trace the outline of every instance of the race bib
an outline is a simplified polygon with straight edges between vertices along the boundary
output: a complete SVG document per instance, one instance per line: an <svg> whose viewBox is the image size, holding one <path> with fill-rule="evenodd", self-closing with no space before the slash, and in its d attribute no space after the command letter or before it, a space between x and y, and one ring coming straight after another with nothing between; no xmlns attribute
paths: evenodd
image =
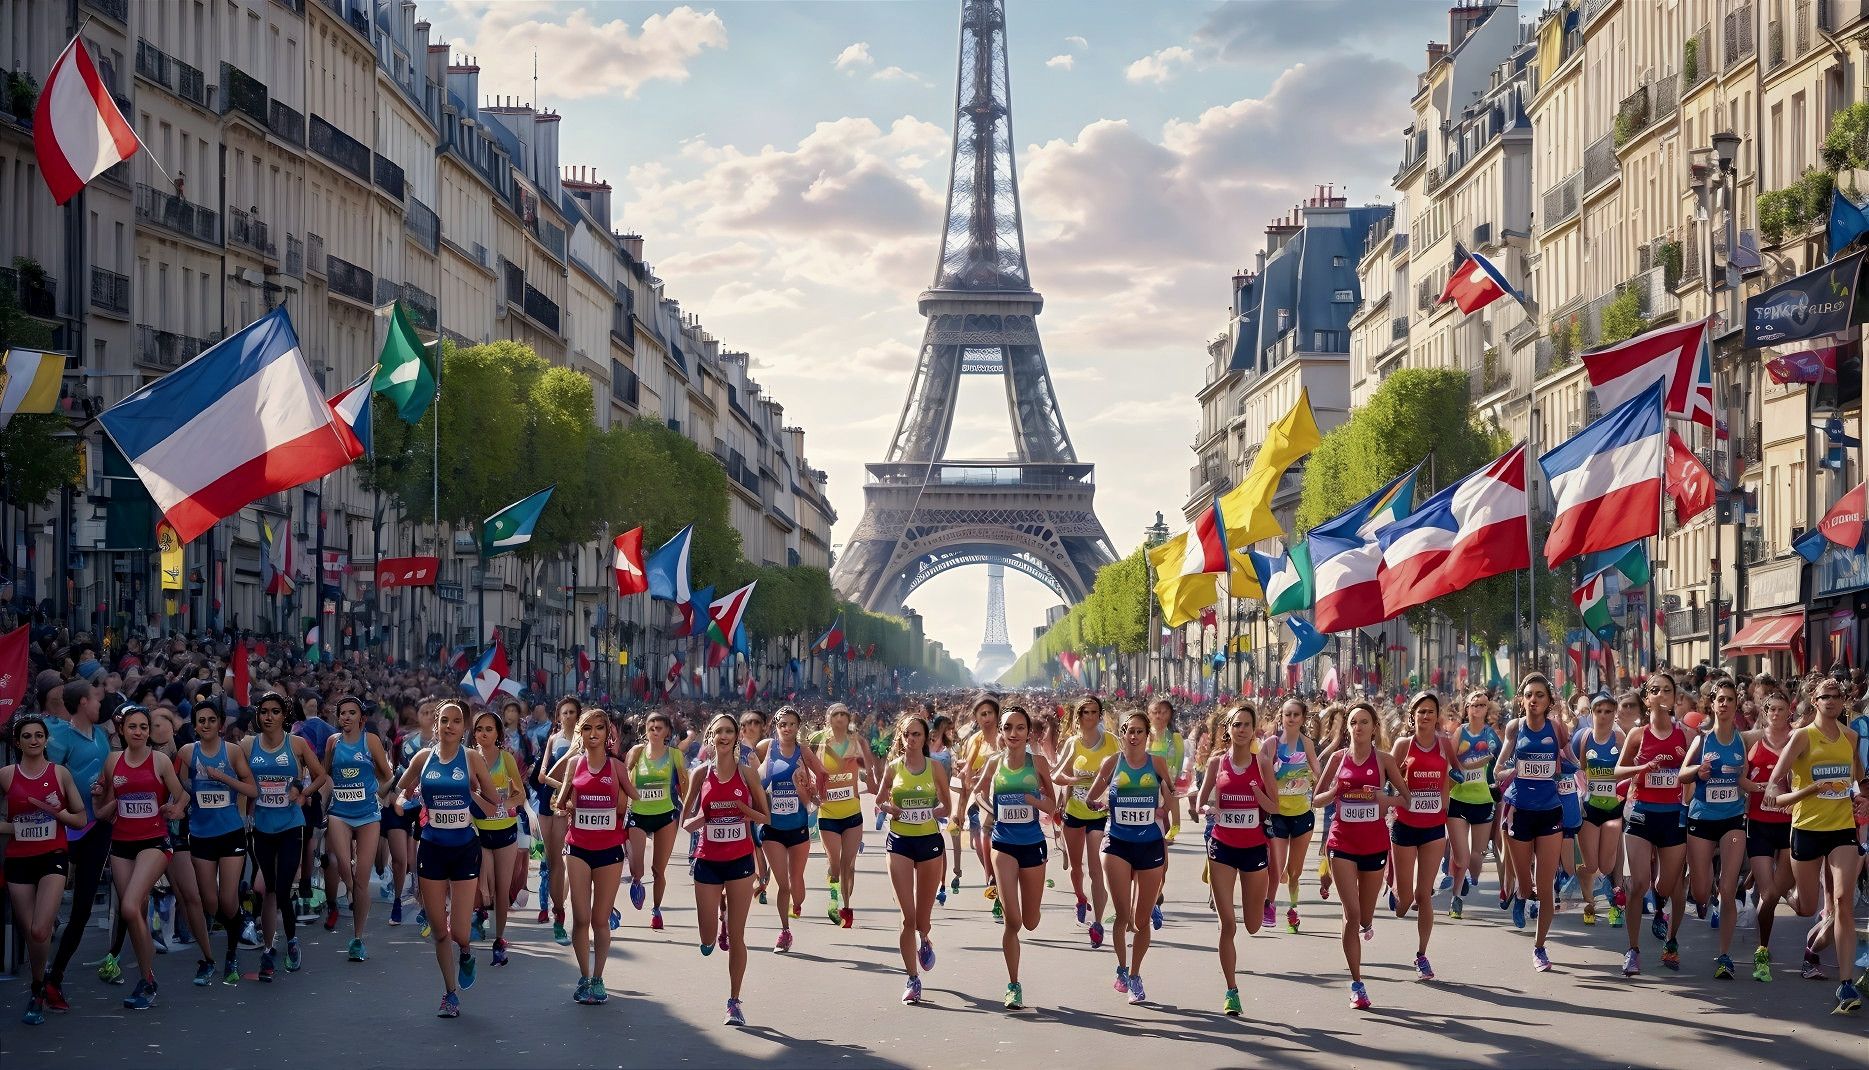
<svg viewBox="0 0 1869 1070"><path fill-rule="evenodd" d="M355 786L341 786L333 788L333 798L335 802L349 804L361 804L365 802L369 794L368 789L360 784Z"/></svg>
<svg viewBox="0 0 1869 1070"><path fill-rule="evenodd" d="M1032 806L1025 804L999 804L996 809L996 820L1003 823L1024 823L1033 821L1035 817L1035 812Z"/></svg>
<svg viewBox="0 0 1869 1070"><path fill-rule="evenodd" d="M263 807L274 808L282 808L290 805L289 796L290 782L266 780L259 783L259 793L258 804Z"/></svg>
<svg viewBox="0 0 1869 1070"><path fill-rule="evenodd" d="M1373 802L1340 802L1337 808L1339 820L1349 823L1358 823L1373 822L1379 820L1379 806Z"/></svg>
<svg viewBox="0 0 1869 1070"><path fill-rule="evenodd" d="M204 789L196 792L194 796L194 805L199 809L217 809L229 807L232 802L230 791L223 789Z"/></svg>
<svg viewBox="0 0 1869 1070"><path fill-rule="evenodd" d="M1078 786L1071 789L1071 800L1081 806L1087 806L1087 802L1089 791L1088 786Z"/></svg>
<svg viewBox="0 0 1869 1070"><path fill-rule="evenodd" d="M1520 759L1517 763L1518 774L1522 779L1539 780L1551 780L1556 776L1557 768L1557 762L1551 759L1539 760Z"/></svg>
<svg viewBox="0 0 1869 1070"><path fill-rule="evenodd" d="M616 812L614 808L592 809L578 808L575 813L575 827L580 830L595 831L613 831L616 826Z"/></svg>
<svg viewBox="0 0 1869 1070"><path fill-rule="evenodd" d="M1279 786L1279 795L1284 796L1307 796L1310 791L1310 781L1307 775L1286 780L1281 780Z"/></svg>
<svg viewBox="0 0 1869 1070"><path fill-rule="evenodd" d="M638 783L638 801L644 803L659 803L668 799L668 787L665 783L652 786L645 786Z"/></svg>
<svg viewBox="0 0 1869 1070"><path fill-rule="evenodd" d="M1254 829L1259 827L1260 819L1260 812L1256 809L1226 809L1219 812L1219 823L1222 827L1234 829Z"/></svg>
<svg viewBox="0 0 1869 1070"><path fill-rule="evenodd" d="M1152 807L1119 807L1114 809L1114 819L1117 824L1132 826L1142 826L1155 823L1156 819L1156 810Z"/></svg>
<svg viewBox="0 0 1869 1070"><path fill-rule="evenodd" d="M428 827L436 829L463 829L469 826L471 819L469 811L465 809L430 809Z"/></svg>
<svg viewBox="0 0 1869 1070"><path fill-rule="evenodd" d="M1577 782L1574 774L1562 774L1558 780L1558 790L1560 795L1575 795L1577 791Z"/></svg>
<svg viewBox="0 0 1869 1070"><path fill-rule="evenodd" d="M856 788L852 786L830 787L825 793L825 803L837 803L854 801L856 797Z"/></svg>
<svg viewBox="0 0 1869 1070"><path fill-rule="evenodd" d="M1679 788L1679 769L1660 769L1646 773L1644 777L1644 786L1650 789L1665 790Z"/></svg>
<svg viewBox="0 0 1869 1070"><path fill-rule="evenodd" d="M118 814L120 818L141 819L153 818L157 816L157 804L153 793L132 793L120 797L118 805Z"/></svg>
<svg viewBox="0 0 1869 1070"><path fill-rule="evenodd" d="M931 806L920 806L903 808L898 819L902 824L924 824L933 822L935 818L935 808Z"/></svg>
<svg viewBox="0 0 1869 1070"><path fill-rule="evenodd" d="M775 795L770 797L770 812L773 816L792 815L798 813L800 808L800 799L794 795Z"/></svg>
<svg viewBox="0 0 1869 1070"><path fill-rule="evenodd" d="M1594 798L1610 798L1616 795L1617 781L1613 778L1590 778L1588 782L1589 795Z"/></svg>
<svg viewBox="0 0 1869 1070"><path fill-rule="evenodd" d="M52 816L41 813L33 816L16 817L12 822L14 839L19 843L38 843L52 841L55 833L55 822Z"/></svg>
<svg viewBox="0 0 1869 1070"><path fill-rule="evenodd" d="M1710 804L1723 804L1736 802L1739 798L1739 789L1735 786L1708 786L1705 791L1705 801Z"/></svg>
<svg viewBox="0 0 1869 1070"><path fill-rule="evenodd" d="M732 819L723 821L710 821L706 826L706 838L709 843L731 843L744 841L747 837L747 823L739 819Z"/></svg>
<svg viewBox="0 0 1869 1070"><path fill-rule="evenodd" d="M1411 813L1422 814L1439 814L1442 809L1442 797L1437 793L1432 794L1414 794L1410 796L1408 809Z"/></svg>

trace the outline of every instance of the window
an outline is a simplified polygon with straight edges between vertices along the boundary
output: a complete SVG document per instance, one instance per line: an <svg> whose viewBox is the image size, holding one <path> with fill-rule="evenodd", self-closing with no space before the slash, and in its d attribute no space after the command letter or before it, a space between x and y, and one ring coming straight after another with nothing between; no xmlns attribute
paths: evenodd
<svg viewBox="0 0 1869 1070"><path fill-rule="evenodd" d="M1332 259L1333 267L1341 268L1346 266L1346 257L1339 255L1335 255Z"/></svg>

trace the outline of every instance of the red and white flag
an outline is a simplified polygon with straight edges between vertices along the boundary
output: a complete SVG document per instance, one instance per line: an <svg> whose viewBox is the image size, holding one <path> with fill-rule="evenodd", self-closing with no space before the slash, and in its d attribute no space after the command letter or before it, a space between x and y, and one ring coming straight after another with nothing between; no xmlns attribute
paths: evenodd
<svg viewBox="0 0 1869 1070"><path fill-rule="evenodd" d="M1610 347L1583 354L1582 359L1601 404L1607 410L1630 400L1656 381L1663 383L1665 414L1710 427L1714 427L1713 397L1710 364L1704 351L1708 320L1704 319L1681 325L1666 327L1639 335Z"/></svg>
<svg viewBox="0 0 1869 1070"><path fill-rule="evenodd" d="M1666 491L1673 498L1678 522L1684 524L1715 504L1715 491L1712 476L1677 432L1670 431L1666 469Z"/></svg>
<svg viewBox="0 0 1869 1070"><path fill-rule="evenodd" d="M1382 567L1378 575L1384 608L1391 616L1467 587L1481 579L1530 566L1525 446L1521 444L1480 470L1447 487L1405 517L1387 525L1375 535L1382 548Z"/></svg>
<svg viewBox="0 0 1869 1070"><path fill-rule="evenodd" d="M1191 528L1185 533L1184 552L1179 575L1194 575L1208 573L1224 573L1229 570L1225 520L1217 495L1196 518Z"/></svg>
<svg viewBox="0 0 1869 1070"><path fill-rule="evenodd" d="M1827 540L1846 549L1853 549L1861 545L1866 521L1866 505L1869 501L1864 484L1859 484L1835 503L1818 523L1818 529Z"/></svg>
<svg viewBox="0 0 1869 1070"><path fill-rule="evenodd" d="M649 586L643 559L643 529L639 526L618 536L613 540L614 552L613 565L619 595L624 596L647 591Z"/></svg>
<svg viewBox="0 0 1869 1070"><path fill-rule="evenodd" d="M74 38L53 64L37 103L34 116L34 146L38 164L56 203L62 205L104 171L135 154L141 146L135 132L119 110L80 39Z"/></svg>

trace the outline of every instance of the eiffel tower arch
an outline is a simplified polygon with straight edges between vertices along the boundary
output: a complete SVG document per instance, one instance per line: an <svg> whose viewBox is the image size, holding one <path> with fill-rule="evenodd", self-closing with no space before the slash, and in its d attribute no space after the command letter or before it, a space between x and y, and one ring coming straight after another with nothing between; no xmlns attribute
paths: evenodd
<svg viewBox="0 0 1869 1070"><path fill-rule="evenodd" d="M944 233L933 286L918 298L925 331L910 389L883 462L867 464L864 514L831 574L837 593L875 612L894 612L921 583L955 567L993 562L1036 578L1068 603L1087 598L1098 569L1116 559L1094 508L1094 466L1078 460L1060 410L1035 321L1044 306L1028 275L1014 162L1003 0L963 0L955 123ZM996 375L1002 379L1017 453L1000 459L949 456L950 438L962 375Z"/></svg>

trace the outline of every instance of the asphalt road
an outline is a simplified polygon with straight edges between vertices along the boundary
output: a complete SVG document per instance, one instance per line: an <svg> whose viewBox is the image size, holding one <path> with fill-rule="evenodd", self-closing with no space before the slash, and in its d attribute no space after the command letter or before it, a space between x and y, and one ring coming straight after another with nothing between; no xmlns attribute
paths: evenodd
<svg viewBox="0 0 1869 1070"><path fill-rule="evenodd" d="M480 978L455 1021L433 1017L442 990L430 948L412 924L393 929L374 911L368 963L345 961L346 921L337 935L301 926L306 968L268 985L192 987L192 946L159 959L160 1006L142 1014L121 1008L128 987L101 985L92 969L73 969L66 991L74 1010L37 1028L21 1025L25 981L6 982L0 1065L10 1068L191 1067L638 1067L1134 1067L1170 1064L1181 1070L1266 1063L1292 1070L1378 1066L1862 1067L1869 1062L1869 1019L1829 1017L1831 984L1798 979L1795 956L1803 925L1780 923L1773 984L1749 979L1750 930L1734 940L1741 979L1712 981L1713 932L1690 920L1683 935L1683 972L1663 971L1651 941L1641 979L1620 977L1621 931L1583 926L1575 909L1557 920L1548 946L1557 968L1544 975L1531 969L1531 939L1499 911L1490 873L1459 923L1440 918L1431 949L1438 981L1413 980L1414 921L1380 916L1365 954L1373 1010L1351 1010L1339 946L1337 901L1319 901L1314 874L1304 885L1301 934L1240 935L1242 1018L1226 1019L1198 844L1185 838L1172 850L1166 923L1146 961L1150 1005L1132 1008L1111 987L1115 959L1108 945L1094 952L1073 919L1068 881L1061 870L1025 952L1025 1012L1001 1009L1005 977L998 935L970 855L963 892L935 912L936 969L927 975L926 1004L905 1008L881 834L872 832L859 863L856 927L843 931L825 920L821 856L813 856L813 887L790 954L771 952L778 921L756 905L750 926L745 1028L724 1027L725 955L699 956L686 871L673 875L664 933L628 907L607 974L611 1002L596 1008L571 1003L575 966L542 925L514 922L512 965L495 971L480 948ZM97 932L79 958L96 959L103 947Z"/></svg>

